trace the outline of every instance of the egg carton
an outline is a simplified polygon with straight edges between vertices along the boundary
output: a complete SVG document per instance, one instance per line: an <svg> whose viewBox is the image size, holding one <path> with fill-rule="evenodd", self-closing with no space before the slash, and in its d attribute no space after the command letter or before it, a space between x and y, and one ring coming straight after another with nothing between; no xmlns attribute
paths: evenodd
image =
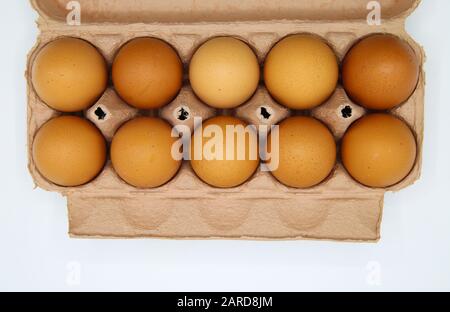
<svg viewBox="0 0 450 312"><path fill-rule="evenodd" d="M168 183L156 189L137 189L125 183L117 176L109 159L101 174L92 182L83 186L65 188L54 185L41 176L33 162L31 149L35 133L48 120L61 114L44 104L36 94L31 83L30 70L37 52L47 43L62 36L70 36L85 39L97 47L111 66L115 54L128 41L137 37L156 37L168 42L179 52L187 74L189 61L198 47L210 38L218 36L232 36L244 40L255 52L261 65L272 46L287 35L299 33L313 33L327 41L341 61L352 46L363 37L375 33L391 33L407 41L415 51L420 63L424 62L424 50L406 33L404 25L406 18L419 5L419 0L380 0L382 19L381 25L369 25L366 20L369 0L285 0L277 1L237 0L153 0L118 1L110 0L31 0L32 5L39 12L38 26L41 32L28 60L28 124L29 168L37 186L46 190L58 192L67 197L69 214L69 232L72 237L115 238L222 239L283 240L314 239L375 242L379 240L384 197L385 192L401 190L419 179L421 167L424 114L424 74L422 70L417 88L407 102L389 112L404 120L414 132L418 143L417 161L409 176L395 186L384 189L368 188L354 181L345 170L339 158L333 171L323 183L310 189L294 189L281 184L270 173L259 171L247 182L236 188L220 189L209 186L196 177L188 162L184 162L178 174ZM222 114L233 115L255 125L275 125L292 114L310 115L324 122L332 132L338 144L349 125L369 112L349 100L340 83L329 101L310 111L292 111L276 103L267 92L262 81L254 96L245 104L233 110L216 110L202 103L193 93L186 73L182 90L173 102L159 110L139 111L124 103L116 93L111 82L102 97L89 109L79 114L95 123L109 143L118 128L125 122L139 115L159 116L173 125L188 125L192 130L194 117L208 118ZM81 25L67 23L68 8L75 10L81 8Z"/></svg>

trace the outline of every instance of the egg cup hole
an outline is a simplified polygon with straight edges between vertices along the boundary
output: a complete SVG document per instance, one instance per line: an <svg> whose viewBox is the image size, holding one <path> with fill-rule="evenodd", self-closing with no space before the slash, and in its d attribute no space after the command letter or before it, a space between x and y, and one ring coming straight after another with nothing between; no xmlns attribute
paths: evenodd
<svg viewBox="0 0 450 312"><path fill-rule="evenodd" d="M192 113L191 115L191 111L189 107L185 105L180 105L173 110L173 117L177 120L182 121L180 122L185 122L191 119Z"/></svg>
<svg viewBox="0 0 450 312"><path fill-rule="evenodd" d="M94 114L95 116L97 121L100 122L105 122L110 118L110 114L108 110L104 107L100 105L95 109Z"/></svg>
<svg viewBox="0 0 450 312"><path fill-rule="evenodd" d="M340 108L340 113L342 117L342 118L347 119L352 117L353 115L353 108L349 105L344 105L344 106Z"/></svg>
<svg viewBox="0 0 450 312"><path fill-rule="evenodd" d="M258 119L259 120L264 123L270 122L274 117L275 113L272 107L265 105L267 106L262 105L264 106L259 106L255 112L256 115Z"/></svg>

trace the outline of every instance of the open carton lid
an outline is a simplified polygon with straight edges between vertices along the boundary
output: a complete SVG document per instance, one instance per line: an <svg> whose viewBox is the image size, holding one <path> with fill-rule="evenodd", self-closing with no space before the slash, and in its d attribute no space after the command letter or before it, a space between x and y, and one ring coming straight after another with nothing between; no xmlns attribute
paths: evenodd
<svg viewBox="0 0 450 312"><path fill-rule="evenodd" d="M31 0L33 5L43 19L48 21L65 22L67 14L76 2L80 4L83 23L104 23L108 22L119 23L189 23L212 22L240 22L278 20L320 21L359 20L365 20L368 13L372 8L369 0L280 0L276 1L258 0L153 0L80 0L76 1L66 0ZM381 12L384 19L403 18L410 14L420 2L420 0L378 0L381 6Z"/></svg>

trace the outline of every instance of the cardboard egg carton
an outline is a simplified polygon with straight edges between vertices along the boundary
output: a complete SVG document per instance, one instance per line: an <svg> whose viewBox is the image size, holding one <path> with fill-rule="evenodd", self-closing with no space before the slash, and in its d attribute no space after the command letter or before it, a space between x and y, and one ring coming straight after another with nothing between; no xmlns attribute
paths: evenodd
<svg viewBox="0 0 450 312"><path fill-rule="evenodd" d="M421 1L415 0L381 0L382 25L369 25L366 20L368 0L290 0L272 1L242 0L157 0L149 1L79 0L81 11L81 25L68 25L66 20L68 0L30 0L39 15L38 26L41 31L36 45L28 57L28 122L29 168L37 186L46 190L58 192L67 197L69 213L69 233L73 237L121 238L217 239L260 239L267 240L316 239L343 241L379 241L384 195L388 191L397 191L410 185L419 178L421 168L424 106L424 75L422 71L416 91L407 102L390 112L406 121L415 133L418 145L417 163L408 177L396 186L386 189L371 189L355 182L344 169L339 159L330 177L318 186L310 189L296 189L287 187L278 182L267 172L258 172L245 184L233 189L219 189L209 186L196 177L187 161L175 178L162 187L143 190L127 185L115 173L109 160L103 172L93 181L81 187L65 188L54 185L41 176L33 162L31 150L35 133L50 118L60 115L42 102L35 93L31 84L30 69L37 52L47 43L61 36L71 36L85 39L97 47L111 66L114 56L123 44L136 37L157 37L169 43L178 51L187 72L189 61L195 51L202 43L215 36L232 36L242 39L252 47L262 64L271 47L286 35L298 33L312 33L320 36L330 44L340 61L357 40L374 33L391 33L409 42L422 65L425 58L421 48L405 31L404 21ZM218 111L202 103L192 92L186 75L183 88L175 100L158 111L139 111L129 106L118 97L111 83L97 103L82 114L98 127L109 142L120 125L138 115L160 116L173 124L193 125L193 117L199 116L205 119L220 114L234 115L252 124L277 124L288 116L301 113L312 115L325 123L333 133L338 143L351 123L366 114L366 110L350 101L340 84L328 102L315 109L305 112L293 112L274 102L266 90L262 81L256 93L248 102L234 110ZM180 120L181 109L187 120Z"/></svg>

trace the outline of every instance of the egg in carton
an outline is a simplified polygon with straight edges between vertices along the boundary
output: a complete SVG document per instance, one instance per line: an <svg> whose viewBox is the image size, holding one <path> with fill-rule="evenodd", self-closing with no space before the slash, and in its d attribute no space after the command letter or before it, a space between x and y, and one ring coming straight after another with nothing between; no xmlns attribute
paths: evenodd
<svg viewBox="0 0 450 312"><path fill-rule="evenodd" d="M255 0L155 1L136 0L132 2L89 0L30 0L39 15L38 25L41 32L36 45L28 57L28 122L29 168L37 186L46 190L58 192L67 197L69 214L69 232L72 237L200 239L233 239L278 240L313 239L344 241L379 241L384 195L388 191L398 191L414 183L420 176L423 137L424 79L422 68L417 88L408 101L389 112L405 121L414 132L418 146L417 160L411 173L400 183L385 189L375 189L363 186L351 178L339 159L330 176L318 186L307 189L290 188L280 183L268 172L259 171L247 182L235 188L221 189L207 185L196 176L188 162L184 162L178 174L167 184L153 189L137 189L125 183L114 171L109 160L101 173L94 181L79 187L60 187L46 180L37 170L33 160L31 149L36 132L48 120L62 113L53 110L40 100L33 88L30 76L32 63L42 47L60 37L74 37L84 39L98 48L110 66L117 52L124 44L137 37L155 37L169 43L179 54L187 72L189 62L197 48L212 37L231 36L243 40L255 51L261 66L272 47L283 38L291 34L306 33L317 35L326 40L341 62L352 46L362 38L375 33L390 33L407 41L414 50L421 65L424 61L423 49L405 32L404 21L421 1L415 0L380 0L382 23L372 25L367 22L368 0L286 0L261 3ZM262 81L250 100L233 110L219 111L204 104L193 93L186 76L182 89L173 101L159 110L140 111L126 104L116 93L111 82L101 98L82 115L98 127L109 143L120 125L140 115L159 116L173 125L188 125L192 130L194 117L208 118L222 114L233 115L255 125L274 125L299 112L290 110L275 102L266 90ZM333 95L320 107L300 113L315 117L327 125L338 143L350 125L369 112L351 101L340 83ZM71 10L81 9L81 24L72 26L66 19Z"/></svg>

